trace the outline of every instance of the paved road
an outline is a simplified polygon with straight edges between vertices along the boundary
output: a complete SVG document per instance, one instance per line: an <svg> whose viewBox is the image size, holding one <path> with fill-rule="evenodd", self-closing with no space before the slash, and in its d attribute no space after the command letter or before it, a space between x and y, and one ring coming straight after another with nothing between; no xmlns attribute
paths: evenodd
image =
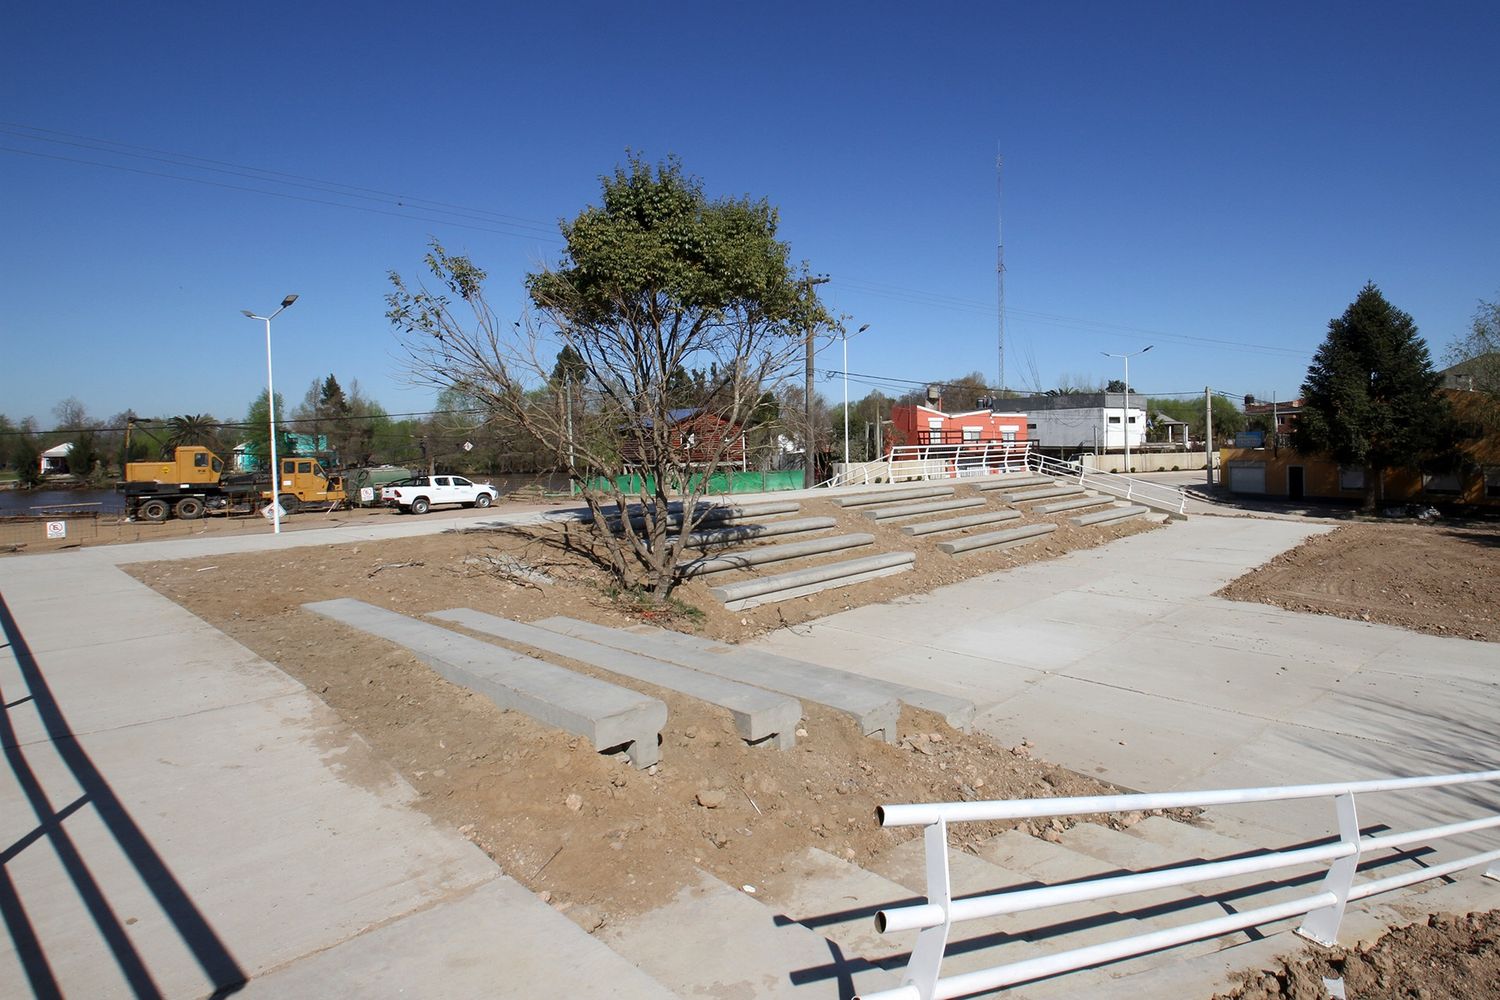
<svg viewBox="0 0 1500 1000"><path fill-rule="evenodd" d="M779 653L972 698L981 707L977 727L1010 746L1029 737L1038 756L1140 791L1255 786L1500 767L1500 734L1494 724L1494 707L1500 700L1500 646L1219 599L1211 595L1223 584L1329 526L1287 520L1199 517L1068 557L958 584L889 605L855 609L764 639L759 645ZM1234 811L1258 826L1292 834L1322 833L1333 817L1327 800ZM1388 797L1370 802L1368 814L1392 822L1455 814L1463 807L1460 794L1415 802ZM1484 798L1500 810L1500 796L1489 792Z"/></svg>
<svg viewBox="0 0 1500 1000"><path fill-rule="evenodd" d="M362 528L112 546L0 560L0 745L7 764L0 777L0 996L197 997L238 992L266 997L567 996L613 995L666 1000L670 994L507 877L475 846L412 808L416 793L322 702L293 679L116 568L122 562L314 544L441 530L453 519L436 517Z"/></svg>

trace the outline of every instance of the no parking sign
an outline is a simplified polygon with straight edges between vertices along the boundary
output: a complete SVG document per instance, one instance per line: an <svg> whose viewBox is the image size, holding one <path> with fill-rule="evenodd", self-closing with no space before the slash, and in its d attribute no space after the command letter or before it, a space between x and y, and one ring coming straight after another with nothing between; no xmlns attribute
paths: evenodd
<svg viewBox="0 0 1500 1000"><path fill-rule="evenodd" d="M67 538L67 522L60 520L46 522L46 538L49 540L61 540Z"/></svg>

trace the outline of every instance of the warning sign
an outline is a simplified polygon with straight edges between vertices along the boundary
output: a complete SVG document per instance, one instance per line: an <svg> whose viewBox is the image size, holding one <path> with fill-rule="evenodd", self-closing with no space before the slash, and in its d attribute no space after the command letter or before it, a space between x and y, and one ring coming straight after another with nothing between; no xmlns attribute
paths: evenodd
<svg viewBox="0 0 1500 1000"><path fill-rule="evenodd" d="M67 521L56 520L46 522L46 538L49 540L61 540L67 537Z"/></svg>

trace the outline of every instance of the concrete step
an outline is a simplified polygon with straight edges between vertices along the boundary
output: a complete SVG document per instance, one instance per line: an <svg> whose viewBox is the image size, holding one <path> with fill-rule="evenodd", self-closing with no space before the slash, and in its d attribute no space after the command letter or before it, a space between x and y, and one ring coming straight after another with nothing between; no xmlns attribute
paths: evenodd
<svg viewBox="0 0 1500 1000"><path fill-rule="evenodd" d="M1152 513L1152 508L1143 506L1116 507L1070 518L1071 523L1078 526L1084 526L1111 523L1142 516Z"/></svg>
<svg viewBox="0 0 1500 1000"><path fill-rule="evenodd" d="M1018 474L1007 474L998 476L978 478L970 483L974 488L982 491L999 490L1003 491L1035 486L1058 485L1058 481L1051 477L1042 475Z"/></svg>
<svg viewBox="0 0 1500 1000"><path fill-rule="evenodd" d="M687 548L706 548L718 546L727 546L774 536L818 531L836 527L838 521L832 517L806 517L766 523L746 523L714 528L707 528L688 534L684 543Z"/></svg>
<svg viewBox="0 0 1500 1000"><path fill-rule="evenodd" d="M841 588L874 579L910 571L915 563L915 552L886 553L833 563L824 564L774 575L754 578L710 587L708 592L730 610L743 610L828 590Z"/></svg>
<svg viewBox="0 0 1500 1000"><path fill-rule="evenodd" d="M894 958L897 966L903 964L916 938L916 931L882 934L875 929L874 916L881 909L920 903L924 900L904 885L815 848L810 848L786 860L782 869L763 877L758 885L761 900L839 945L844 954L884 965Z"/></svg>
<svg viewBox="0 0 1500 1000"><path fill-rule="evenodd" d="M1084 509L1114 503L1113 497L1091 495L1040 505L1034 509L1038 514L1047 515L1073 510Z"/></svg>
<svg viewBox="0 0 1500 1000"><path fill-rule="evenodd" d="M711 527L738 523L762 517L793 513L800 511L800 504L794 500L741 505L709 504L699 505L700 527ZM672 531L680 528L683 518L683 506L679 503L669 506L668 521ZM611 530L619 534L623 529L622 521L617 511L607 510L605 516ZM633 526L639 531L645 524L645 518L636 504L632 509L630 519ZM593 514L587 513L579 516L580 523L593 523Z"/></svg>
<svg viewBox="0 0 1500 1000"><path fill-rule="evenodd" d="M948 519L923 522L902 527L903 533L914 536L950 531L970 527L975 527L1018 519L1022 516L1020 511L1006 509L987 511L983 513Z"/></svg>
<svg viewBox="0 0 1500 1000"><path fill-rule="evenodd" d="M538 627L636 653L824 705L851 717L863 735L877 735L889 742L896 742L900 703L887 685L830 668L807 669L810 665L711 643L705 648L684 644L676 639L680 634L658 629L648 632L624 631L564 617L553 617L533 623Z"/></svg>
<svg viewBox="0 0 1500 1000"><path fill-rule="evenodd" d="M731 887L703 872L663 907L617 924L607 924L596 936L651 977L683 997L746 998L768 1000L846 1000L855 991L867 993L896 986L900 978L863 960L847 958L827 939L738 888ZM608 984L600 983L598 996L608 995Z"/></svg>
<svg viewBox="0 0 1500 1000"><path fill-rule="evenodd" d="M933 486L873 491L841 496L836 499L839 506L847 508L862 507L885 504L892 504L929 498L952 496L956 493L953 486Z"/></svg>
<svg viewBox="0 0 1500 1000"><path fill-rule="evenodd" d="M967 731L973 720L975 707L972 701L919 688L852 673L743 646L726 646L701 637L666 631L666 640L682 648L717 655L742 657L747 664L773 664L787 671L805 677L818 677L832 683L847 685L853 684L865 689L880 692L908 705L935 713L956 729Z"/></svg>
<svg viewBox="0 0 1500 1000"><path fill-rule="evenodd" d="M668 718L665 703L633 690L511 652L501 647L353 599L343 598L303 605L303 609L405 647L448 681L482 694L500 707L517 710L541 722L584 737L600 752L627 746L631 762L640 769L659 762L659 734Z"/></svg>
<svg viewBox="0 0 1500 1000"><path fill-rule="evenodd" d="M460 625L523 647L530 647L690 696L728 711L741 738L752 745L773 743L779 749L789 749L795 745L795 730L803 715L802 706L795 698L552 631L469 609L453 609L432 613L430 617Z"/></svg>
<svg viewBox="0 0 1500 1000"><path fill-rule="evenodd" d="M985 499L978 497L955 498L946 499L921 503L890 506L879 506L873 509L866 509L861 512L868 518L876 520L896 519L919 516L953 510L985 506Z"/></svg>
<svg viewBox="0 0 1500 1000"><path fill-rule="evenodd" d="M1082 487L1063 485L1059 485L1045 488L1005 494L1004 499L1010 503L1026 503L1049 499L1081 496L1087 493Z"/></svg>
<svg viewBox="0 0 1500 1000"><path fill-rule="evenodd" d="M678 564L678 570L685 578L743 569L754 566L824 554L872 544L876 537L868 533L855 533L793 542L777 545L758 546L737 551L731 554L704 557Z"/></svg>
<svg viewBox="0 0 1500 1000"><path fill-rule="evenodd" d="M939 550L951 555L982 549L1004 549L1031 542L1056 530L1057 524L1050 522L1043 522L995 532L968 536L938 543Z"/></svg>

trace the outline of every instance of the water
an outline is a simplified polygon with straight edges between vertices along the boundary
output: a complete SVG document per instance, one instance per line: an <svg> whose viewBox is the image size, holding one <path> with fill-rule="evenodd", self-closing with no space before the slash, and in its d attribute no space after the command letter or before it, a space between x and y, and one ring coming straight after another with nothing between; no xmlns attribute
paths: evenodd
<svg viewBox="0 0 1500 1000"><path fill-rule="evenodd" d="M55 490L30 490L9 489L0 491L0 515L84 512L98 512L111 515L122 513L124 508L124 496L111 490L83 489Z"/></svg>

